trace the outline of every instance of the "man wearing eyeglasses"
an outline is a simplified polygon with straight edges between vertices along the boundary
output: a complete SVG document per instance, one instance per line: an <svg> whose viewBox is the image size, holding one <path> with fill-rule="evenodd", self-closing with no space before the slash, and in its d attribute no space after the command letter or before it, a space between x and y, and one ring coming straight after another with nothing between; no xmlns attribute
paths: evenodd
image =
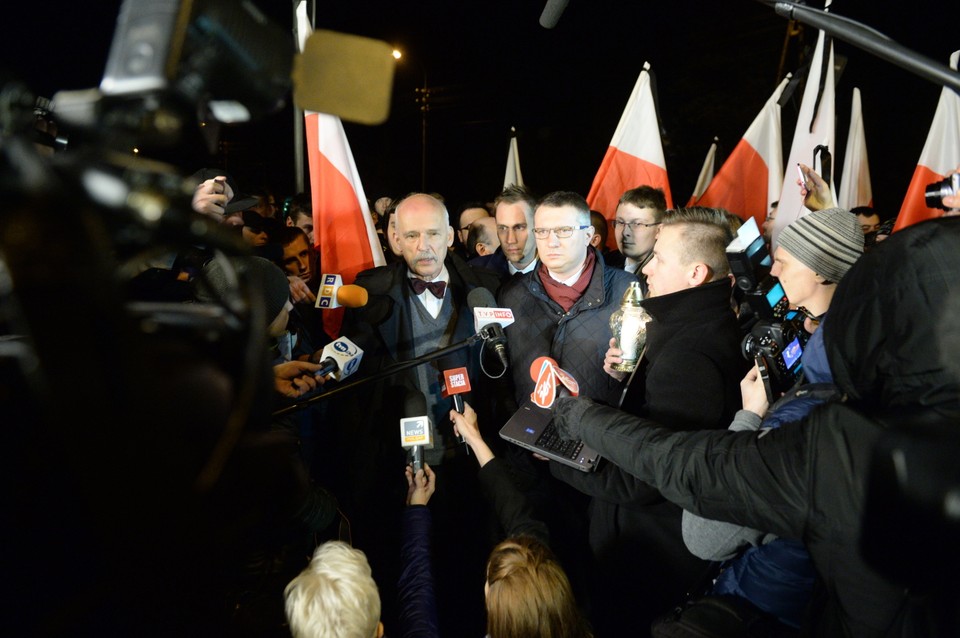
<svg viewBox="0 0 960 638"><path fill-rule="evenodd" d="M644 185L627 191L620 198L613 224L615 238L619 252L607 256L607 263L633 273L639 278L644 295L648 293L646 278L642 273L643 268L651 258L661 220L666 209L666 202L663 190Z"/></svg>
<svg viewBox="0 0 960 638"><path fill-rule="evenodd" d="M560 191L546 195L537 203L531 235L535 238L539 265L529 273L509 280L501 289L498 305L513 309L515 322L506 328L514 394L518 405L528 399L535 386L530 374L531 363L538 357L549 356L577 379L581 395L615 406L623 386L621 381L600 372L611 333L609 320L631 282L637 281L635 275L605 265L599 252L589 244L594 232L590 219L590 210L583 196L573 192ZM586 542L586 497L567 485L551 478L548 464L537 461L519 447L510 446L504 451L518 473L534 486L528 494L537 509L538 516L550 525L550 534L561 537L558 546L574 547ZM583 556L568 556L581 569Z"/></svg>

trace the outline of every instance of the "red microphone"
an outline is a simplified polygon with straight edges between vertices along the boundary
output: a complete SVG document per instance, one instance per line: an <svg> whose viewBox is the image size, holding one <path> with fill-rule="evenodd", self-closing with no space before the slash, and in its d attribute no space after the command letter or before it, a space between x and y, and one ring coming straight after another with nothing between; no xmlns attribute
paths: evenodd
<svg viewBox="0 0 960 638"><path fill-rule="evenodd" d="M471 391L471 388L467 369L462 367L443 371L440 376L441 394L443 398L453 398L454 409L461 414L464 413L464 402L461 394Z"/></svg>
<svg viewBox="0 0 960 638"><path fill-rule="evenodd" d="M559 382L561 392L568 391L570 396L579 396L579 384L571 375L560 367L554 359L542 355L533 361L530 368L531 377L535 382L535 387L530 396L532 401L541 408L550 409L557 395L558 383Z"/></svg>
<svg viewBox="0 0 960 638"><path fill-rule="evenodd" d="M462 394L470 391L471 387L467 370L464 366L456 369L444 370L441 374L439 379L441 386L441 395L444 399L449 397L453 399L453 407L458 413L463 414L465 409L464 402ZM465 442L461 434L459 442Z"/></svg>

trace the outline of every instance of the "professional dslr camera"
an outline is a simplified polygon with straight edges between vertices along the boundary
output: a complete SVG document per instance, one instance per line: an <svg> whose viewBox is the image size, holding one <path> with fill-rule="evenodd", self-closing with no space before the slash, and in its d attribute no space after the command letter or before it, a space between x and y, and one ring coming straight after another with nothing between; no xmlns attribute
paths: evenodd
<svg viewBox="0 0 960 638"><path fill-rule="evenodd" d="M941 181L932 183L926 186L925 191L925 200L927 207L945 210L949 208L943 204L943 198L957 195L960 190L960 173L954 173Z"/></svg>
<svg viewBox="0 0 960 638"><path fill-rule="evenodd" d="M755 360L760 368L767 390L768 398L772 401L791 388L800 377L802 370L801 354L810 336L803 327L804 315L797 311L790 311L781 323L759 320L741 342L742 355L749 360Z"/></svg>

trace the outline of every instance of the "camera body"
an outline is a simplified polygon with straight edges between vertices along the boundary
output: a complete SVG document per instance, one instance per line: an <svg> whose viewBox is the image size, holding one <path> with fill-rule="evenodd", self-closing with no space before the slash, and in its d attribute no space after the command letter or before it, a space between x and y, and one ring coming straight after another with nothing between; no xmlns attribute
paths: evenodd
<svg viewBox="0 0 960 638"><path fill-rule="evenodd" d="M801 355L810 335L803 328L803 314L797 311L789 311L782 322L758 320L741 342L742 356L751 361L760 358L768 370L773 400L790 389L798 380L802 371Z"/></svg>
<svg viewBox="0 0 960 638"><path fill-rule="evenodd" d="M946 197L956 196L960 190L960 173L954 173L941 181L932 183L926 186L925 191L925 201L928 208L938 208L944 210L951 208L943 204L943 198Z"/></svg>

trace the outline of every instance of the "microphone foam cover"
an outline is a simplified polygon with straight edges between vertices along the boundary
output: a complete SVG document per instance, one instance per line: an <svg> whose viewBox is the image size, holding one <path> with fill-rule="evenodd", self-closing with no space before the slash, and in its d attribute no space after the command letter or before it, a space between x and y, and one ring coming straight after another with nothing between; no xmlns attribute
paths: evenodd
<svg viewBox="0 0 960 638"><path fill-rule="evenodd" d="M337 302L342 306L352 308L358 308L366 305L369 298L368 291L364 288L357 285L350 284L341 286L337 292Z"/></svg>

